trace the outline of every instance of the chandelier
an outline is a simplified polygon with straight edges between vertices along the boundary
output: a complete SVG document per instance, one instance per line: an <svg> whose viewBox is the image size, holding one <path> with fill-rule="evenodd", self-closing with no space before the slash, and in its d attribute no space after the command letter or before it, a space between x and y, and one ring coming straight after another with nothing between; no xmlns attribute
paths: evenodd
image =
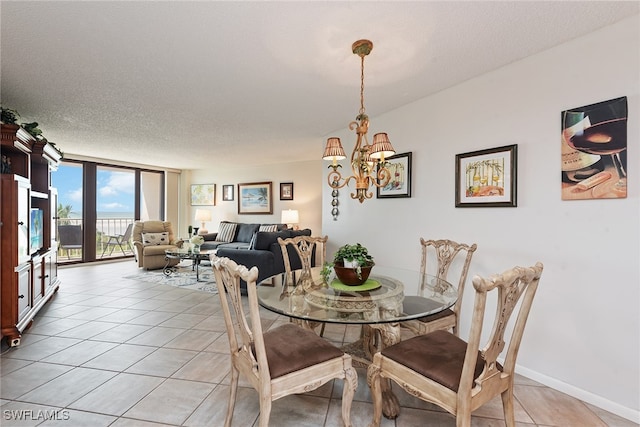
<svg viewBox="0 0 640 427"><path fill-rule="evenodd" d="M333 169L328 176L329 186L335 190L343 187L353 180L355 181L355 192L350 194L352 199L357 199L361 202L372 197L373 192L368 190L372 186L381 188L387 185L391 177L390 171L386 168L385 157L393 155L395 151L391 144L386 133L376 133L373 138L373 143L369 143L367 136L369 120L365 112L364 101L364 58L372 51L373 43L368 40L358 40L352 44L352 52L359 56L361 63L360 109L355 121L349 123L349 130L356 130L357 138L351 157L352 175L344 179L338 170L341 166L337 161L347 158L339 138L335 137L329 138L322 158L333 162L329 167Z"/></svg>

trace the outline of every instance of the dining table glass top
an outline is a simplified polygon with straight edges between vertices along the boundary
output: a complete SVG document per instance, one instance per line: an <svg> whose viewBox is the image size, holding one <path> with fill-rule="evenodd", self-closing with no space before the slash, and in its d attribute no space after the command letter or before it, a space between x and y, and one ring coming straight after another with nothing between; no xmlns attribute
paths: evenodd
<svg viewBox="0 0 640 427"><path fill-rule="evenodd" d="M312 268L310 272L297 271L293 281L287 279L286 274L274 276L272 282L266 281L257 287L257 294L260 305L269 310L289 317L311 321L350 324L368 324L400 322L431 315L442 311L455 304L457 297L457 289L448 282L431 275L423 275L418 271L378 266L374 267L366 283L361 286L348 286L341 283L332 275L324 281L320 267Z"/></svg>

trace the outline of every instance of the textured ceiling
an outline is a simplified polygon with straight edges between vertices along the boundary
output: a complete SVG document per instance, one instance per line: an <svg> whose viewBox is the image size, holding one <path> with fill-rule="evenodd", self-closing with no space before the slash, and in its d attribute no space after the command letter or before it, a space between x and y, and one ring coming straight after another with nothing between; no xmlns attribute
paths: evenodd
<svg viewBox="0 0 640 427"><path fill-rule="evenodd" d="M266 164L320 158L325 135L346 127L359 111L359 60L350 50L352 42L363 37L372 40L375 48L365 61L365 105L370 116L378 115L640 12L640 2L354 2L80 1L2 1L1 6L1 105L19 111L24 122L38 121L45 136L66 153L182 169L212 168L233 164Z"/></svg>

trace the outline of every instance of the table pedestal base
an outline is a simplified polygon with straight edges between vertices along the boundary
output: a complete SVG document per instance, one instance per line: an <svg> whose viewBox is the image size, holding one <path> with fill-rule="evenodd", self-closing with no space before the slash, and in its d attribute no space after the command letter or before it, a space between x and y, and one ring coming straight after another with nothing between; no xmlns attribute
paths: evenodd
<svg viewBox="0 0 640 427"><path fill-rule="evenodd" d="M374 353L379 350L400 342L400 327L399 323L386 323L382 324L366 324L362 325L361 339L341 347L341 350L352 356L352 365L355 367L367 368L371 363ZM398 417L400 410L400 405L398 400L391 388L391 381L387 379L381 379L382 399L382 407L383 415L388 419L394 419Z"/></svg>

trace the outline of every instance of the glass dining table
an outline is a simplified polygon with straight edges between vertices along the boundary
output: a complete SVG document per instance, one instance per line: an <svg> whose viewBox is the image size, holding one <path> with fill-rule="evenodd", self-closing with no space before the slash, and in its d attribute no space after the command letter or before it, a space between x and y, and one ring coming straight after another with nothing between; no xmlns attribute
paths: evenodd
<svg viewBox="0 0 640 427"><path fill-rule="evenodd" d="M285 273L274 276L257 287L258 303L266 309L288 317L304 327L312 329L321 323L356 324L363 325L360 340L342 347L344 351L352 355L355 366L368 366L375 352L399 342L401 338L400 324L408 325L419 318L438 313L451 307L457 301L457 289L449 282L427 274L422 275L419 271L379 266L375 266L369 278L362 286L346 286L333 277L323 277L320 267L297 271L289 278ZM399 405L387 381L383 381L383 413L388 418L396 418L399 413Z"/></svg>

